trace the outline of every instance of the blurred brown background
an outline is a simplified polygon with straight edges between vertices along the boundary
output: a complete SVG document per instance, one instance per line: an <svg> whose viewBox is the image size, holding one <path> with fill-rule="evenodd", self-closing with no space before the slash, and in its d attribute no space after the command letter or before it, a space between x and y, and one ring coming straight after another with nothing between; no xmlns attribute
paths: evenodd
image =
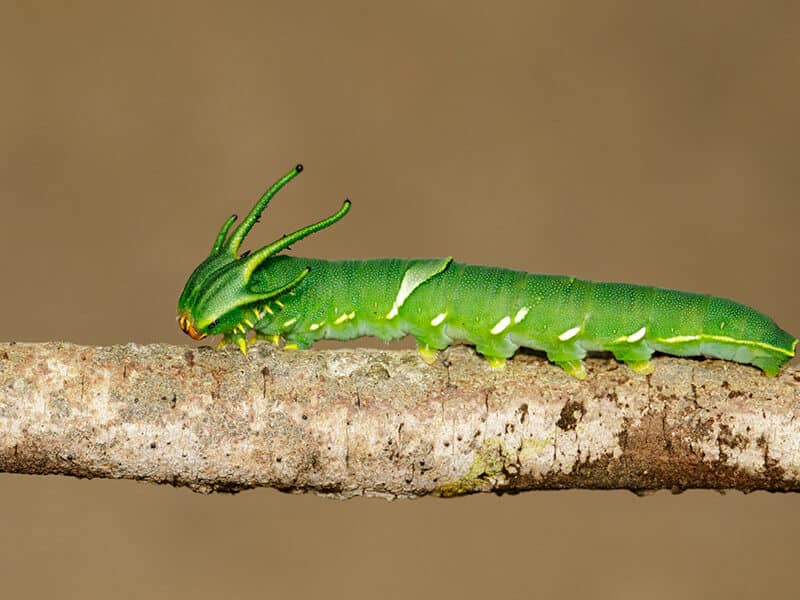
<svg viewBox="0 0 800 600"><path fill-rule="evenodd" d="M264 187L300 160L308 170L276 199L245 245L252 248L336 210L347 195L355 206L344 222L295 246L297 254L347 257L454 255L458 260L711 292L754 305L794 333L800 332L796 247L800 182L800 5L793 2L601 2L239 3L21 3L0 1L0 203L2 215L0 323L4 340L67 340L87 344L167 342L193 344L175 325L175 302L186 277L207 252L224 217L247 211ZM234 496L197 496L185 490L132 483L2 475L0 479L0 584L2 597L118 598L379 597L743 598L770 592L786 597L795 586L800 500L795 496L701 492L640 498L628 493L570 492L403 502L368 500L341 502L258 489Z"/></svg>

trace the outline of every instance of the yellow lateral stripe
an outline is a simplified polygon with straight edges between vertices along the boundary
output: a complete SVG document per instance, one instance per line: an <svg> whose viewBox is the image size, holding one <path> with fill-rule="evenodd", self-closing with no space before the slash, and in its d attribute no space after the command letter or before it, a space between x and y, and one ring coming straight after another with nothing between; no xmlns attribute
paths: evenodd
<svg viewBox="0 0 800 600"><path fill-rule="evenodd" d="M652 340L655 342L668 344L692 341L709 341L738 344L748 346L752 346L783 354L790 357L794 357L794 351L798 340L795 338L791 351L765 343L749 340L741 340L725 336L721 336L701 334L694 336L678 336L670 338L659 338Z"/></svg>

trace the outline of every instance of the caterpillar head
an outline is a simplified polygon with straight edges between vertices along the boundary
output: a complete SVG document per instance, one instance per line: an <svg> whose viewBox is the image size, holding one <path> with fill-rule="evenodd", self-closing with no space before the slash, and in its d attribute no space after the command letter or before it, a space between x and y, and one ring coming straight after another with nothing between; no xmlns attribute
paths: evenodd
<svg viewBox="0 0 800 600"><path fill-rule="evenodd" d="M244 324L247 320L247 313L258 313L258 309L271 299L288 292L310 273L310 268L302 269L293 279L278 283L274 289L265 290L263 284L254 286L253 273L270 258L304 237L333 224L345 215L351 204L347 199L342 208L330 217L285 236L251 254L247 251L240 256L238 252L244 239L272 197L287 183L303 170L302 165L298 165L268 189L244 220L228 237L228 232L237 218L234 214L225 221L215 241L211 253L194 271L186 282L178 303L178 323L180 328L194 339L202 339L210 334L223 334L227 337L238 330L241 340L240 347L244 347Z"/></svg>

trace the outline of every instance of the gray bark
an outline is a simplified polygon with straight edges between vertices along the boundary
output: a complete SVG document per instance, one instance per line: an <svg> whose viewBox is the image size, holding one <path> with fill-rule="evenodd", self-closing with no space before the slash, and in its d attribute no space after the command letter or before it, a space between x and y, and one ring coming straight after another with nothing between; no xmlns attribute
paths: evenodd
<svg viewBox="0 0 800 600"><path fill-rule="evenodd" d="M777 378L768 378L755 368L722 361L657 358L655 374L640 376L612 360L589 359L587 380L576 381L538 356L521 353L502 370L493 370L467 347L450 348L430 367L411 352L366 349L286 352L258 344L244 357L238 352L162 345L87 347L64 343L20 344L0 344L0 472L136 479L187 486L196 491L235 491L265 485L287 491L308 491L344 498L361 495L396 497L573 488L649 490L699 488L788 491L800 488L800 369L786 368Z"/></svg>

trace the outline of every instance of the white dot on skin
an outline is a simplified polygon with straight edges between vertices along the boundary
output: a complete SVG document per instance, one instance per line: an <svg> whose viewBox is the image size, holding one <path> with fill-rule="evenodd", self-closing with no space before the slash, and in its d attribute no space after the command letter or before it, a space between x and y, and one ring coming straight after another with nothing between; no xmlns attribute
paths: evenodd
<svg viewBox="0 0 800 600"><path fill-rule="evenodd" d="M508 327L511 323L511 316L504 316L490 331L491 334L496 335L500 333Z"/></svg>
<svg viewBox="0 0 800 600"><path fill-rule="evenodd" d="M640 340L645 336L646 332L646 327L643 327L626 338L628 342L632 343L636 342Z"/></svg>
<svg viewBox="0 0 800 600"><path fill-rule="evenodd" d="M446 317L446 313L441 313L436 316L430 322L432 326L437 326L443 322Z"/></svg>
<svg viewBox="0 0 800 600"><path fill-rule="evenodd" d="M519 309L514 318L514 323L517 324L523 320L528 313L529 311L528 307L523 307Z"/></svg>
<svg viewBox="0 0 800 600"><path fill-rule="evenodd" d="M580 331L580 327L576 326L565 331L557 337L562 341L567 341L572 338L576 336Z"/></svg>

